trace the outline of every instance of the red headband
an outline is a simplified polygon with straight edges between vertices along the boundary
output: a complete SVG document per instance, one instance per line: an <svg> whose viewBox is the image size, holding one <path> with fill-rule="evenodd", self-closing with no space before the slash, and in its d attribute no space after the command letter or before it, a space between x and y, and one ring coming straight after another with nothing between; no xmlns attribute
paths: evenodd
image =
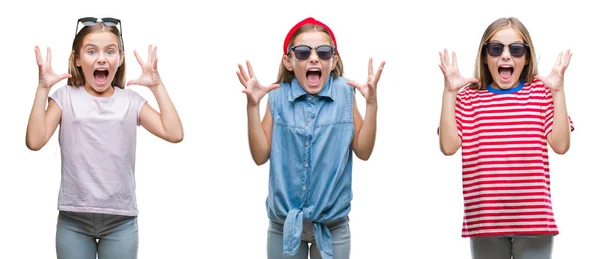
<svg viewBox="0 0 600 259"><path fill-rule="evenodd" d="M311 24L320 26L324 28L329 34L337 51L337 45L335 37L332 31L328 26L321 22L311 17L310 17L301 21L294 26L288 33L284 41L283 48L284 55L287 54L287 48L293 34L301 27L307 24Z"/></svg>

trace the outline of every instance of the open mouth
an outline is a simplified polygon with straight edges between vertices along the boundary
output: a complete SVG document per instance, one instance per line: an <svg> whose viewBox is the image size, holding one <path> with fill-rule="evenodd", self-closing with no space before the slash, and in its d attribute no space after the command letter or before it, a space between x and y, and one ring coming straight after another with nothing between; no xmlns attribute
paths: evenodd
<svg viewBox="0 0 600 259"><path fill-rule="evenodd" d="M503 65L498 68L498 72L500 76L503 80L509 80L512 76L515 68L509 65Z"/></svg>
<svg viewBox="0 0 600 259"><path fill-rule="evenodd" d="M306 74L307 82L308 80L309 85L314 86L318 85L320 81L321 75L322 74L320 70L318 69L309 69Z"/></svg>
<svg viewBox="0 0 600 259"><path fill-rule="evenodd" d="M94 76L97 82L101 84L105 83L108 77L109 71L105 69L96 69L98 70L94 70Z"/></svg>

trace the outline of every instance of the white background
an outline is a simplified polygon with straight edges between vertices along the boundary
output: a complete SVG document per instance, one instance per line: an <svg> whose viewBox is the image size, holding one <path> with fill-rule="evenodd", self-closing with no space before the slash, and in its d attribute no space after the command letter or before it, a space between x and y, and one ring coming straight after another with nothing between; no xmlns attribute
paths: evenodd
<svg viewBox="0 0 600 259"><path fill-rule="evenodd" d="M289 29L301 19L311 16L329 25L336 35L347 78L366 81L368 57L373 57L376 64L383 60L387 62L379 87L378 135L374 153L369 161L354 160L353 184L354 196L351 214L352 258L470 258L469 241L460 237L463 211L460 152L450 158L440 154L436 132L441 105L443 82L438 53L445 48L456 51L462 74L471 76L479 42L486 27L497 18L511 16L519 18L529 30L539 56L539 72L548 75L559 52L571 48L574 54L564 80L568 111L575 124L570 152L562 156L551 154L552 198L560 234L556 237L553 258L596 258L600 242L599 203L598 98L599 94L600 22L596 9L577 1L435 1L248 1L110 1L12 1L1 5L0 74L2 81L0 153L0 258L55 258L56 205L60 179L60 151L56 133L40 152L27 150L24 141L27 122L37 84L34 46L52 47L54 70L58 73L66 72L77 19L86 16L122 18L128 80L139 77L140 69L133 55L135 48L145 57L148 43L158 45L159 72L182 118L185 134L185 140L178 144L166 143L139 127L136 176L139 211L140 258L266 258L266 238L268 222L264 203L267 195L268 165L256 166L250 156L247 140L246 100L235 73L238 64L250 59L260 81L266 83L275 81L281 56L282 42ZM155 107L156 103L149 89L133 85ZM364 99L357 92L360 112L364 115Z"/></svg>

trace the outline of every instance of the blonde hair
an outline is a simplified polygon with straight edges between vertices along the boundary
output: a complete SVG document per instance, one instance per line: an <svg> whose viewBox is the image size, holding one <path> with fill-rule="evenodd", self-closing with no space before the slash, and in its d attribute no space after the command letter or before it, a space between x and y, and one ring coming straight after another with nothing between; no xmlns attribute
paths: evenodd
<svg viewBox="0 0 600 259"><path fill-rule="evenodd" d="M113 79L110 85L125 88L125 59L123 55L124 53L121 36L116 26L108 26L101 22L99 22L93 25L83 27L76 36L73 42L71 54L69 60L69 66L68 70L72 77L68 79L67 84L76 87L85 85L86 81L81 68L76 65L76 61L80 56L80 52L83 42L86 36L95 32L109 32L114 34L118 39L119 54L123 57L121 65L119 66Z"/></svg>
<svg viewBox="0 0 600 259"><path fill-rule="evenodd" d="M529 46L524 58L527 58L526 64L520 76L520 80L525 80L525 83L531 83L534 79L534 77L537 73L537 60L531 36L526 28L517 18L511 17L507 18L500 18L490 24L485 31L481 39L475 65L474 77L478 79L480 83L469 87L481 90L494 81L488 67L485 63L487 53L484 49L484 44L488 42L496 32L506 28L513 28L523 39L525 44Z"/></svg>
<svg viewBox="0 0 600 259"><path fill-rule="evenodd" d="M291 53L290 51L293 43L298 35L305 32L312 31L318 31L326 33L329 37L330 44L334 45L333 44L333 39L332 41L331 36L326 29L321 26L313 24L307 24L302 26L293 34L287 47L287 56L291 59ZM284 62L284 58L282 57L277 78L277 83L285 82L290 84L295 75L293 71L289 71L286 67ZM335 54L338 58L336 66L331 72L331 75L335 78L343 75L343 65L342 60L336 48Z"/></svg>

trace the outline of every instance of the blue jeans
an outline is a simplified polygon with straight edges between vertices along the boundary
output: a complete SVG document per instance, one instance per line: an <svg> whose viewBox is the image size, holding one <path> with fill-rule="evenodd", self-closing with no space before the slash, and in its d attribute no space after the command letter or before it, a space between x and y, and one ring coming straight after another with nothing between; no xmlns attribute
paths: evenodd
<svg viewBox="0 0 600 259"><path fill-rule="evenodd" d="M472 237L470 238L472 259L477 259L551 259L553 240L554 235L510 235L508 236L492 236Z"/></svg>
<svg viewBox="0 0 600 259"><path fill-rule="evenodd" d="M283 257L283 225L272 221L271 220L268 231L267 250L268 259L307 259L310 252L310 259L321 259L320 253L316 244L314 236L314 231L312 222L304 222L299 251L295 256L289 257ZM350 248L351 242L349 224L349 220L348 217L325 224L329 230L331 234L333 250L333 259L346 259L350 258Z"/></svg>
<svg viewBox="0 0 600 259"><path fill-rule="evenodd" d="M101 259L133 259L137 258L138 248L138 233L137 216L127 216L103 214L59 211L56 236L56 250L58 259L96 259L96 255Z"/></svg>

